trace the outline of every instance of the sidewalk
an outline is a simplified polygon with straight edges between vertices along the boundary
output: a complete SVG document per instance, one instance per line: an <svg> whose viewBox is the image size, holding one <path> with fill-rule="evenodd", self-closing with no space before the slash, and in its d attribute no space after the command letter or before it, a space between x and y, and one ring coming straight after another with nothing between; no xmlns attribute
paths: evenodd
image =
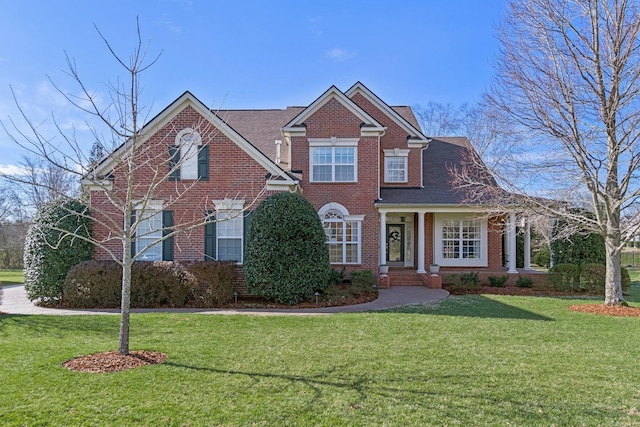
<svg viewBox="0 0 640 427"><path fill-rule="evenodd" d="M164 312L171 313L235 314L272 315L312 315L338 313L348 313L378 310L407 305L423 304L446 298L449 294L446 290L438 289L431 289L419 286L399 286L380 290L378 299L368 303L350 306L330 307L303 309L194 309L190 308L178 309L131 309L132 313ZM5 286L0 307L0 312L27 315L33 314L58 315L120 314L119 309L88 309L84 310L72 309L61 309L38 307L27 299L23 285Z"/></svg>

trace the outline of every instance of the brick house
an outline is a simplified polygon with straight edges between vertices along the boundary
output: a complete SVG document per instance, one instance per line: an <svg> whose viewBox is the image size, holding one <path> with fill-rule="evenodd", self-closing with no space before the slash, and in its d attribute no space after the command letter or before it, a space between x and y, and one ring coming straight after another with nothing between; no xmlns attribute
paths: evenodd
<svg viewBox="0 0 640 427"><path fill-rule="evenodd" d="M139 142L145 160L139 161L132 178L141 196L148 188L144 185L160 172L171 170L171 177L157 185L151 203L133 208L133 215L143 215L132 248L133 253L144 252L140 259L157 260L232 259L241 263L252 211L259 202L275 191L299 192L315 207L326 231L332 265L337 269L378 271L379 264L390 265L392 283L427 283L429 264L437 264L445 271L500 272L508 259L508 271L515 274L515 248L514 215L489 216L481 205L469 204L465 193L451 184L450 168L460 164L466 153L473 149L465 137L428 137L424 135L410 107L391 107L359 82L344 92L333 86L307 106L268 110L226 110L213 112L187 91L144 126L145 131ZM126 144L100 163L95 170L96 176L109 177L109 191L125 191L118 186L127 181L114 160ZM109 253L122 254L122 243L109 241L108 230L97 220L93 231L104 243L97 251L96 259L108 258ZM104 187L90 190L91 205L122 222L122 214L110 208ZM163 234L181 224L194 224L208 215L228 220L198 227L188 227L161 243L153 243Z"/></svg>

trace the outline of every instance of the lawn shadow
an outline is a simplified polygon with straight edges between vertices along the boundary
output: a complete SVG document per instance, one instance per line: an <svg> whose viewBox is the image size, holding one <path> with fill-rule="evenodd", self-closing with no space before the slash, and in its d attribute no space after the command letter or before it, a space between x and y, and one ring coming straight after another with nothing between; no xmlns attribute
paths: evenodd
<svg viewBox="0 0 640 427"><path fill-rule="evenodd" d="M551 420L546 412L551 413L568 410L594 417L602 415L600 410L585 402L570 403L544 399L537 405L532 405L528 397L515 395L508 398L498 392L479 387L470 389L468 384L491 384L496 382L495 373L485 373L481 371L446 374L430 371L419 374L411 373L399 377L350 373L350 365L331 367L320 373L312 375L300 375L269 372L247 371L191 365L168 361L159 366L198 371L218 375L227 375L233 377L245 377L252 381L253 386L271 387L273 392L278 392L285 384L302 386L311 392L302 394L307 395L308 409L314 411L327 394L333 394L337 390L346 390L357 394L357 398L351 398L351 407L363 404L371 399L378 401L401 401L407 406L429 407L442 413L444 417L455 419L463 412L468 410L469 402L477 402L477 406L494 407L497 415L511 419L516 415L522 419L533 420L542 425L551 424ZM508 383L522 380L518 374L501 374L503 382ZM506 404L512 410L508 415L501 413ZM281 380L283 385L276 384L272 380ZM539 410L542 406L546 411Z"/></svg>
<svg viewBox="0 0 640 427"><path fill-rule="evenodd" d="M443 315L451 316L491 318L516 319L546 321L553 321L554 319L546 316L492 299L482 295L465 295L463 296L451 296L443 300L424 304L399 307L385 310L378 311L381 313L401 313Z"/></svg>

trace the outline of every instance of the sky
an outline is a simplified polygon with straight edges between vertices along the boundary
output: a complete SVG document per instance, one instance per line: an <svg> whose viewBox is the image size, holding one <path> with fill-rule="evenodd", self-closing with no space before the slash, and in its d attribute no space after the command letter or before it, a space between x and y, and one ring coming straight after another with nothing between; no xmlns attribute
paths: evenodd
<svg viewBox="0 0 640 427"><path fill-rule="evenodd" d="M77 94L79 89L68 76L66 55L73 60L84 85L107 99L107 86L127 77L107 49L96 28L102 33L118 54L128 59L136 44L136 17L140 21L142 41L149 46L149 58L160 55L157 62L142 75L142 103L151 118L187 90L211 108L253 109L308 105L332 85L344 91L359 80L390 105L424 105L430 101L456 104L476 102L490 84L493 72L492 65L498 50L495 29L506 9L506 0L340 0L254 1L232 0L121 0L99 1L73 0L0 0L0 121L10 128L10 118L23 127L13 94L25 113L46 136L61 141L53 125L52 114L65 132L75 128L88 151L93 140L84 125L87 115L74 108L57 92L51 81L68 94ZM0 127L0 171L12 170L26 153Z"/></svg>

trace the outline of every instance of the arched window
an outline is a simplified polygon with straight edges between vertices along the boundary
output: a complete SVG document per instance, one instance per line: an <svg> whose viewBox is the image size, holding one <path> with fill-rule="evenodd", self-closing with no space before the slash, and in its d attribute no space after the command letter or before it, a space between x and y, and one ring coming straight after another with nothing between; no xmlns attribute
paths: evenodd
<svg viewBox="0 0 640 427"><path fill-rule="evenodd" d="M191 128L183 128L176 136L175 141L175 145L169 147L169 169L171 173L170 180L208 180L208 146L203 146L200 134L195 130Z"/></svg>
<svg viewBox="0 0 640 427"><path fill-rule="evenodd" d="M322 221L330 256L331 263L336 264L359 264L361 251L361 226L364 215L350 215L345 207L336 203L329 203L319 210L319 214Z"/></svg>

